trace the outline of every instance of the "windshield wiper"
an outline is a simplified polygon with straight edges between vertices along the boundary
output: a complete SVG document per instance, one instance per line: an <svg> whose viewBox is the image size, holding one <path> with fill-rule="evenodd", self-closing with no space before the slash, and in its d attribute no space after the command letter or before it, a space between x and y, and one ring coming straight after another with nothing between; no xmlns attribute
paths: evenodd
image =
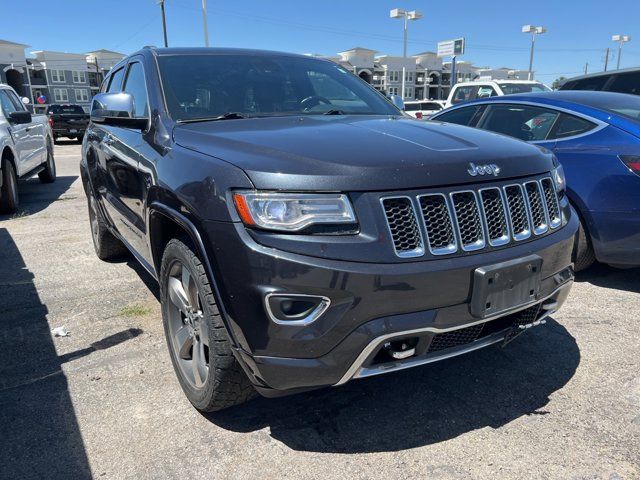
<svg viewBox="0 0 640 480"><path fill-rule="evenodd" d="M227 112L221 115L213 117L206 117L186 119L179 120L179 123L193 123L198 122L213 121L233 119L243 119L247 117L241 113L237 112Z"/></svg>
<svg viewBox="0 0 640 480"><path fill-rule="evenodd" d="M343 110L337 109L332 109L323 113L323 115L343 115L345 114Z"/></svg>

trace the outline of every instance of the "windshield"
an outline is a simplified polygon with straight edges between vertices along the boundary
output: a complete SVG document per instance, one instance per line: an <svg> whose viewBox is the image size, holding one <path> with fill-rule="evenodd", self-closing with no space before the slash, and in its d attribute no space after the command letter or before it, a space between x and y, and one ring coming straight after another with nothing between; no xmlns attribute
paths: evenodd
<svg viewBox="0 0 640 480"><path fill-rule="evenodd" d="M505 95L515 94L522 93L533 93L549 91L551 90L543 84L539 83L529 84L523 84L505 83L499 85Z"/></svg>
<svg viewBox="0 0 640 480"><path fill-rule="evenodd" d="M213 118L232 112L247 117L316 114L330 113L337 114L357 114L400 115L399 111L380 94L373 90L361 80L333 62L301 57L227 54L198 54L194 55L170 55L158 57L164 92L170 115L177 121Z"/></svg>
<svg viewBox="0 0 640 480"><path fill-rule="evenodd" d="M83 114L85 113L82 107L78 105L54 105L49 108L49 113L56 114Z"/></svg>

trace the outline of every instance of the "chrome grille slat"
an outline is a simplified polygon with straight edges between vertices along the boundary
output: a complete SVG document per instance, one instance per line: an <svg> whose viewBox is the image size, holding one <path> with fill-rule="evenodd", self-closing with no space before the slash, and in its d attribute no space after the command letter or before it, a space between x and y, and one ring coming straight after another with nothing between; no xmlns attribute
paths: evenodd
<svg viewBox="0 0 640 480"><path fill-rule="evenodd" d="M540 235L548 231L548 221L540 187L537 181L532 181L524 183L524 189L526 194L534 232L536 235Z"/></svg>
<svg viewBox="0 0 640 480"><path fill-rule="evenodd" d="M545 202L547 207L549 219L549 226L554 229L561 225L561 219L557 195L555 189L553 182L550 178L544 178L539 181L545 197Z"/></svg>
<svg viewBox="0 0 640 480"><path fill-rule="evenodd" d="M510 239L510 235L507 217L507 211L501 190L497 187L480 189L479 193L485 222L487 229L488 239L490 246L500 246L508 243Z"/></svg>
<svg viewBox="0 0 640 480"><path fill-rule="evenodd" d="M485 244L484 231L480 214L478 203L475 192L471 191L459 191L450 194L455 219L462 249L466 251L472 251L484 248Z"/></svg>
<svg viewBox="0 0 640 480"><path fill-rule="evenodd" d="M522 186L518 184L504 186L504 191L507 202L508 211L511 224L511 230L513 239L517 241L525 240L531 236L531 229L528 210L525 201Z"/></svg>
<svg viewBox="0 0 640 480"><path fill-rule="evenodd" d="M414 208L410 197L403 196L401 197L386 197L381 199L387 222L392 239L396 255L403 258L420 256L424 254L422 235L419 228Z"/></svg>
<svg viewBox="0 0 640 480"><path fill-rule="evenodd" d="M427 247L431 255L450 255L461 251L472 252L491 247L497 247L525 240L533 236L543 235L562 224L559 201L551 178L545 177L500 186L456 191L446 194L441 192L420 194L413 196L399 195L380 198L396 255L402 258L423 256Z"/></svg>
<svg viewBox="0 0 640 480"><path fill-rule="evenodd" d="M456 236L453 229L452 216L450 208L445 195L441 194L430 194L418 196L418 202L420 206L425 227L428 247L430 252L435 255L442 255L452 253L458 250Z"/></svg>

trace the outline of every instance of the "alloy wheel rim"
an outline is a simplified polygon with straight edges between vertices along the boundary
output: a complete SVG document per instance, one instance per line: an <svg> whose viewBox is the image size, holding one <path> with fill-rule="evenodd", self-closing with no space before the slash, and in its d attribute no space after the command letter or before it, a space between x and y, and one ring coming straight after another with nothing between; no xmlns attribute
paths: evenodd
<svg viewBox="0 0 640 480"><path fill-rule="evenodd" d="M169 340L178 365L183 375L192 388L200 390L206 385L209 374L209 335L208 326L202 311L202 304L196 283L188 268L177 259L170 267L167 286L168 298L168 306Z"/></svg>

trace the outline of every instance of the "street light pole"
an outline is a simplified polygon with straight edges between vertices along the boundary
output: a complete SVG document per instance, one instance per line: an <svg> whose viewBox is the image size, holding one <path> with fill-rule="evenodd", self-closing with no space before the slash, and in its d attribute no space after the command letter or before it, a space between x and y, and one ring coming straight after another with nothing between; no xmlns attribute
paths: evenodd
<svg viewBox="0 0 640 480"><path fill-rule="evenodd" d="M164 45L165 48L168 47L167 27L166 26L165 4L165 0L157 0L157 3L160 5L161 9L162 23L163 27Z"/></svg>
<svg viewBox="0 0 640 480"><path fill-rule="evenodd" d="M209 47L209 38L207 20L207 11L206 0L202 0L203 21L204 35L205 47Z"/></svg>
<svg viewBox="0 0 640 480"><path fill-rule="evenodd" d="M532 39L530 53L529 67L528 74L528 80L533 80L533 64L535 44L536 39L537 35L541 34L546 33L547 29L541 26L525 25L521 28L523 33L531 33Z"/></svg>
<svg viewBox="0 0 640 480"><path fill-rule="evenodd" d="M626 35L613 35L612 37L612 41L618 42L618 48L617 65L616 69L620 69L621 57L622 50L623 44L631 40L630 36Z"/></svg>
<svg viewBox="0 0 640 480"><path fill-rule="evenodd" d="M408 35L408 20L417 20L422 18L422 13L414 10L408 12L402 9L397 8L390 11L390 17L398 19L399 18L403 19L404 23L403 34L403 58L406 64ZM403 65L402 72L401 96L404 101L405 96L406 74L406 66L407 65Z"/></svg>

